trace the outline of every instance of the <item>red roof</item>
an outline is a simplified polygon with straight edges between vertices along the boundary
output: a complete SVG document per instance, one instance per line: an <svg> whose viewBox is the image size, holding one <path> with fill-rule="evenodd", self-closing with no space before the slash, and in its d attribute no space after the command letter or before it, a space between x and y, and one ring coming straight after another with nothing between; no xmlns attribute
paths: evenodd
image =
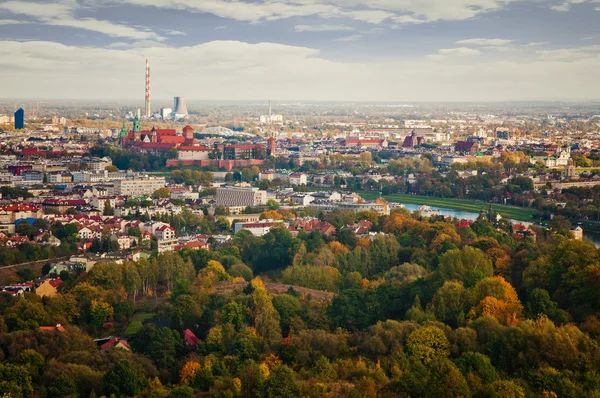
<svg viewBox="0 0 600 398"><path fill-rule="evenodd" d="M52 287L57 288L64 282L60 279L52 279L48 281L50 282L49 283Z"/></svg>
<svg viewBox="0 0 600 398"><path fill-rule="evenodd" d="M186 125L183 129L184 133L186 131L192 130L193 132L194 128L190 127L192 126Z"/></svg>
<svg viewBox="0 0 600 398"><path fill-rule="evenodd" d="M184 339L187 345L194 347L200 342L200 339L197 337L195 335L190 329L186 329L184 332Z"/></svg>
<svg viewBox="0 0 600 398"><path fill-rule="evenodd" d="M156 135L160 137L169 136L176 136L177 134L176 130L174 129L156 129Z"/></svg>
<svg viewBox="0 0 600 398"><path fill-rule="evenodd" d="M159 138L160 143L180 144L184 142L185 141L185 137L179 136L163 136Z"/></svg>
<svg viewBox="0 0 600 398"><path fill-rule="evenodd" d="M62 325L58 324L55 326L40 326L39 329L41 331L52 331L65 332L66 330Z"/></svg>
<svg viewBox="0 0 600 398"><path fill-rule="evenodd" d="M123 339L121 339L117 337L113 337L108 341L100 346L100 350L105 350L111 348L116 347L119 343L129 350L131 350L131 348L127 341Z"/></svg>
<svg viewBox="0 0 600 398"><path fill-rule="evenodd" d="M59 199L47 199L42 203L45 205L54 205L71 206L75 206L86 205L87 203L83 200L79 200Z"/></svg>

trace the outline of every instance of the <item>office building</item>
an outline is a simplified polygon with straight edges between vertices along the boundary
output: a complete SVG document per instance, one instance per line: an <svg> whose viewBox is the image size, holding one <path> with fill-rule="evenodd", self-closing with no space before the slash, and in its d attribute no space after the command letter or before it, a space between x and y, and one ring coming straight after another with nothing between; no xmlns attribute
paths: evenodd
<svg viewBox="0 0 600 398"><path fill-rule="evenodd" d="M216 203L218 206L235 207L239 206L244 207L250 206L251 207L265 205L267 201L267 191L262 191L257 188L233 187L217 188Z"/></svg>
<svg viewBox="0 0 600 398"><path fill-rule="evenodd" d="M14 125L15 129L23 129L24 127L24 110L21 108L15 112L14 117Z"/></svg>
<svg viewBox="0 0 600 398"><path fill-rule="evenodd" d="M114 187L114 195L129 196L150 196L157 190L166 186L165 177L146 177L148 178L130 179L116 181Z"/></svg>

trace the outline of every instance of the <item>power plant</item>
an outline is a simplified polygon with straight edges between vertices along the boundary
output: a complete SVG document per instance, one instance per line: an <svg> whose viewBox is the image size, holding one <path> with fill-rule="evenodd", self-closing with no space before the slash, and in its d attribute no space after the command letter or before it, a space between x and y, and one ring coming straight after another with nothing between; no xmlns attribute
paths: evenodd
<svg viewBox="0 0 600 398"><path fill-rule="evenodd" d="M186 118L188 116L188 112L186 104L185 99L184 97L174 97L173 116L176 119Z"/></svg>

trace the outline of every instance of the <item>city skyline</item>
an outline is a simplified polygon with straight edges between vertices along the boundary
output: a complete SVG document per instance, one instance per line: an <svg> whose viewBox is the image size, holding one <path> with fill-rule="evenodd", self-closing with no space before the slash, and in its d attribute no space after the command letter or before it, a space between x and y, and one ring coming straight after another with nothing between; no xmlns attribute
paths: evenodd
<svg viewBox="0 0 600 398"><path fill-rule="evenodd" d="M152 63L153 99L161 100L181 95L192 100L244 100L357 101L421 101L425 102L575 100L596 100L600 98L600 82L596 76L600 66L600 29L597 25L600 9L599 0L546 1L518 0L395 1L373 0L362 7L358 1L318 0L267 2L222 1L196 2L177 0L139 0L88 2L64 0L58 2L0 1L0 66L6 81L2 97L21 99L133 99L142 97L143 62L146 58Z"/></svg>

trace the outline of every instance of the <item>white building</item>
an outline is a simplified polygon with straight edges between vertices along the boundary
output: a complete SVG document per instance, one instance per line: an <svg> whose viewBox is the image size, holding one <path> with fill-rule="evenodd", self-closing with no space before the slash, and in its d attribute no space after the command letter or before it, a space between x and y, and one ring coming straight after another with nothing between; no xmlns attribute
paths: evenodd
<svg viewBox="0 0 600 398"><path fill-rule="evenodd" d="M287 229L288 225L286 223L278 222L271 220L261 220L263 221L251 222L241 222L235 223L234 228L234 234L242 230L247 230L253 234L254 236L261 237L265 235L275 226L279 224L284 224Z"/></svg>
<svg viewBox="0 0 600 398"><path fill-rule="evenodd" d="M233 206L254 207L256 206L265 205L267 201L267 192L259 190L258 188L234 187L217 188L216 202L217 206L227 206L225 207Z"/></svg>
<svg viewBox="0 0 600 398"><path fill-rule="evenodd" d="M178 150L178 160L186 161L207 160L209 159L210 150L204 147L200 146L188 146L184 147L180 147Z"/></svg>
<svg viewBox="0 0 600 398"><path fill-rule="evenodd" d="M166 186L165 177L148 177L146 178L128 179L126 180L116 181L114 187L115 195L126 196L150 196L157 190Z"/></svg>
<svg viewBox="0 0 600 398"><path fill-rule="evenodd" d="M308 183L308 177L306 174L302 173L293 173L289 175L289 178L290 184L295 185L307 185Z"/></svg>
<svg viewBox="0 0 600 398"><path fill-rule="evenodd" d="M95 208L100 212L104 212L104 209L107 202L109 203L111 208L115 210L116 204L116 198L114 197L102 197L94 196L91 201L91 205Z"/></svg>

